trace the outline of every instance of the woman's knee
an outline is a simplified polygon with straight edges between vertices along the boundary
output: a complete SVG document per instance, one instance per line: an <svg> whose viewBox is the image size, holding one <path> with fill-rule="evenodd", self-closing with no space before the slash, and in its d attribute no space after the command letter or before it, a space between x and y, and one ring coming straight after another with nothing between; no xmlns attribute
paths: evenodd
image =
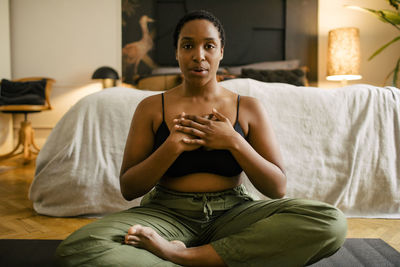
<svg viewBox="0 0 400 267"><path fill-rule="evenodd" d="M322 258L327 257L335 253L342 246L345 241L347 232L347 220L345 216L342 211L332 205L321 202L315 201L310 208L314 219L314 224L316 232L315 238L316 238L315 242L319 245L319 251L309 263L314 262Z"/></svg>
<svg viewBox="0 0 400 267"><path fill-rule="evenodd" d="M55 266L126 266L139 267L154 266L158 264L161 266L177 266L169 262L167 262L148 251L144 249L137 248L130 245L125 244L121 242L119 237L112 239L105 239L104 237L93 235L88 235L84 238L80 239L67 239L60 244L56 251L55 258Z"/></svg>
<svg viewBox="0 0 400 267"><path fill-rule="evenodd" d="M58 266L81 266L87 264L91 266L153 266L160 263L166 264L162 266L170 266L168 262L164 262L162 259L143 249L139 249L125 243L125 236L132 225L139 224L146 226L156 225L158 221L160 228L167 229L170 224L164 219L152 216L151 210L146 213L133 212L133 210L126 211L110 215L89 224L81 228L72 234L60 244L56 251L56 262Z"/></svg>
<svg viewBox="0 0 400 267"><path fill-rule="evenodd" d="M338 249L342 246L345 240L347 232L347 220L344 214L338 209L334 207L331 207L332 210L329 211L329 216L331 217L328 221L329 225L328 230L325 232L327 240L332 240L332 247Z"/></svg>
<svg viewBox="0 0 400 267"><path fill-rule="evenodd" d="M308 205L310 205L310 209L311 215L314 215L317 223L319 224L323 233L326 237L326 239L331 240L335 240L336 243L340 244L339 247L344 242L347 231L347 220L345 216L340 209L337 208L332 205L323 202L315 201L311 200Z"/></svg>
<svg viewBox="0 0 400 267"><path fill-rule="evenodd" d="M56 250L55 255L55 261L58 266L80 266L86 262L90 262L101 255L105 255L109 254L108 251L119 250L119 247L124 243L124 239L128 229L129 225L122 223L113 223L113 221L106 218L102 218L83 227L74 232L63 241L61 243Z"/></svg>
<svg viewBox="0 0 400 267"><path fill-rule="evenodd" d="M344 214L337 208L329 204L317 201L311 200L294 199L288 203L289 213L295 213L300 221L295 221L301 229L303 224L306 224L308 229L313 229L321 239L322 242L326 242L334 248L339 248L344 243L347 232L347 220Z"/></svg>

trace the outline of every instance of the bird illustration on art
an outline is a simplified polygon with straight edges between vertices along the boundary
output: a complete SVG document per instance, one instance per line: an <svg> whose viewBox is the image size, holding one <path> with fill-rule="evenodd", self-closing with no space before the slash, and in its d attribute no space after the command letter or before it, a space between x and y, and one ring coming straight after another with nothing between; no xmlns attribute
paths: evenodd
<svg viewBox="0 0 400 267"><path fill-rule="evenodd" d="M136 78L138 74L138 68L141 61L142 61L152 69L158 67L153 61L147 54L153 47L153 41L152 37L149 32L148 23L154 22L154 20L146 15L144 15L140 18L139 23L141 28L142 34L142 38L138 41L133 42L125 45L122 50L123 57L126 65L134 65L134 70L133 77Z"/></svg>

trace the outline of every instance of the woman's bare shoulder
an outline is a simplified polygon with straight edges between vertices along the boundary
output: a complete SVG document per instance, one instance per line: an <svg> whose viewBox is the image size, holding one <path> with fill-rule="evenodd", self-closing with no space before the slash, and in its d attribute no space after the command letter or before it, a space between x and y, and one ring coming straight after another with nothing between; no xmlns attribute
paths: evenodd
<svg viewBox="0 0 400 267"><path fill-rule="evenodd" d="M246 121L251 124L252 123L258 124L259 123L266 120L267 118L267 114L266 110L264 106L260 100L254 97L248 96L241 96L240 99L240 113L242 118L246 118Z"/></svg>
<svg viewBox="0 0 400 267"><path fill-rule="evenodd" d="M160 102L160 104L162 100L161 93L160 94L156 94L145 97L140 103L140 105L144 105L146 106L150 105L155 104L158 102Z"/></svg>
<svg viewBox="0 0 400 267"><path fill-rule="evenodd" d="M240 107L246 109L246 110L255 111L258 109L262 108L263 106L260 100L254 97L250 96L245 96L241 95L240 98Z"/></svg>
<svg viewBox="0 0 400 267"><path fill-rule="evenodd" d="M145 98L139 103L135 111L133 118L132 127L138 127L141 125L145 127L149 127L153 130L161 123L162 119L162 99L161 94L155 94L157 95L152 95Z"/></svg>
<svg viewBox="0 0 400 267"><path fill-rule="evenodd" d="M256 98L251 96L241 95L240 96L241 101L245 101L247 104L247 102L254 103L260 101Z"/></svg>
<svg viewBox="0 0 400 267"><path fill-rule="evenodd" d="M149 96L148 96L143 99L138 105L136 110L142 112L151 113L156 111L161 110L162 103L162 99L161 94L157 94ZM157 109L158 106L160 106L160 109Z"/></svg>

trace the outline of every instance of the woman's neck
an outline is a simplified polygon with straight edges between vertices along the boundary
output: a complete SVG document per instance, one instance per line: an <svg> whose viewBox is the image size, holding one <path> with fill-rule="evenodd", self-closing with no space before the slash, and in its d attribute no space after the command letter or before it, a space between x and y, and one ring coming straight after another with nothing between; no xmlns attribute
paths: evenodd
<svg viewBox="0 0 400 267"><path fill-rule="evenodd" d="M216 80L211 80L208 82L204 84L189 82L185 80L184 80L182 84L182 91L184 96L193 97L194 97L212 98L221 93L221 88Z"/></svg>

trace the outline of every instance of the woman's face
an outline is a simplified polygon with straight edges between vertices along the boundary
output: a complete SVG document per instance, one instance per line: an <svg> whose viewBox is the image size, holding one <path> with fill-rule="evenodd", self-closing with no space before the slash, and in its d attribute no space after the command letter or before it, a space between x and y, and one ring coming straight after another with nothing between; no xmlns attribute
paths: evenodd
<svg viewBox="0 0 400 267"><path fill-rule="evenodd" d="M217 28L210 21L202 19L197 19L187 22L182 28L179 37L176 53L176 57L179 63L181 70L184 75L186 81L196 81L204 84L212 80L216 80L216 74L219 66L219 62L223 59L223 47L221 47L221 42Z"/></svg>

